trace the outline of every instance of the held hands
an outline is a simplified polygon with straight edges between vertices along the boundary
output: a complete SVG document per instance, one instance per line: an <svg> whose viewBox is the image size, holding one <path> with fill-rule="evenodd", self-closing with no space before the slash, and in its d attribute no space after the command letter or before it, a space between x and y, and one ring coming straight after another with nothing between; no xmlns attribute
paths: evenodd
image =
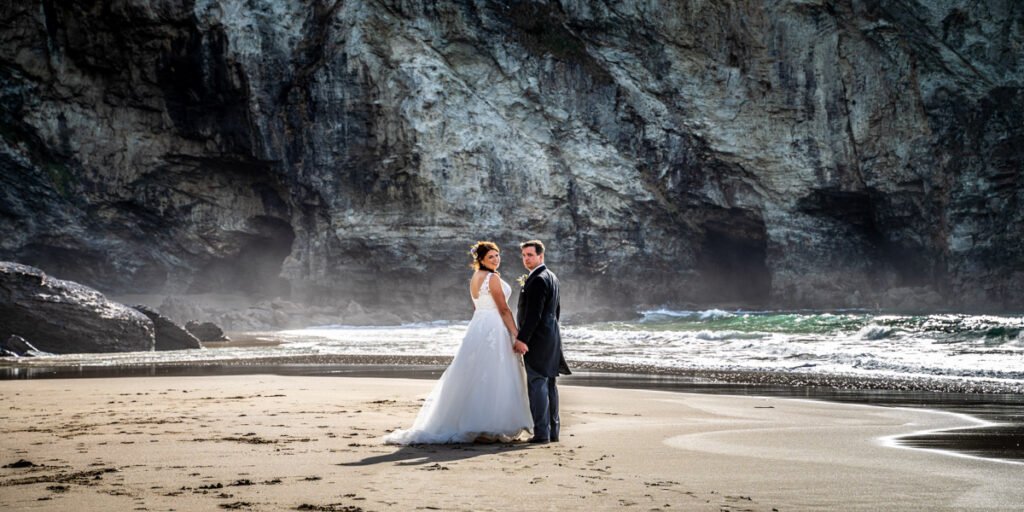
<svg viewBox="0 0 1024 512"><path fill-rule="evenodd" d="M527 345L521 341L515 340L513 347L513 351L518 354L523 355L527 353L529 349Z"/></svg>

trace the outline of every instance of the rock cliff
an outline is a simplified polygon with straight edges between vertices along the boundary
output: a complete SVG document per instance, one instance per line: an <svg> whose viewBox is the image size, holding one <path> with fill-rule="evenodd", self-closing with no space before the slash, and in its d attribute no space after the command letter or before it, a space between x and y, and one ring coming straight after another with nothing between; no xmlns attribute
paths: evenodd
<svg viewBox="0 0 1024 512"><path fill-rule="evenodd" d="M538 237L549 244L549 264L562 278L567 311L619 304L740 304L779 307L1019 308L1024 306L1024 4L1014 0L921 2L880 0L644 1L211 0L80 2L26 0L0 6L0 256L114 293L194 294L236 292L254 297L448 315L465 313L466 249L476 239L494 239L506 249L505 273L509 280L521 272L514 243Z"/></svg>

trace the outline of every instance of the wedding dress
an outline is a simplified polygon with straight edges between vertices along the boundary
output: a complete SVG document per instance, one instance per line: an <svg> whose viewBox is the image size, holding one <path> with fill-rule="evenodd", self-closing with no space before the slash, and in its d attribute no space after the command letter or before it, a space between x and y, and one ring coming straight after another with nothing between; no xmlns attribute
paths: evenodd
<svg viewBox="0 0 1024 512"><path fill-rule="evenodd" d="M512 350L513 342L489 290L490 274L481 285L478 298L474 298L475 311L456 355L435 386L418 414L411 429L394 431L384 437L384 442L390 444L434 444L471 442L481 436L504 442L516 440L533 425L527 392L526 377L522 357ZM500 279L506 302L512 288Z"/></svg>

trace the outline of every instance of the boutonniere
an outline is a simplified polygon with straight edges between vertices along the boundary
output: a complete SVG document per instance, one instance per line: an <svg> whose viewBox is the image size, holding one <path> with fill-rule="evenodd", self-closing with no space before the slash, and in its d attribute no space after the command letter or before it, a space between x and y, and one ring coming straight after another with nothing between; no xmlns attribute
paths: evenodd
<svg viewBox="0 0 1024 512"><path fill-rule="evenodd" d="M528 277L528 274L524 274L522 275L516 279L517 283L519 284L521 288L525 286L525 283Z"/></svg>

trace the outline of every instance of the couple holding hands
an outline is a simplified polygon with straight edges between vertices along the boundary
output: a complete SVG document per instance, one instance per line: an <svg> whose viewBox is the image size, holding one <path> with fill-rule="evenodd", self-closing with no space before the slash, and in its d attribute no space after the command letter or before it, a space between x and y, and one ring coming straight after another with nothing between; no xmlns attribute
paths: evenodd
<svg viewBox="0 0 1024 512"><path fill-rule="evenodd" d="M394 431L383 438L386 443L402 445L477 442L511 442L519 440L526 431L533 431L529 443L558 442L559 433L557 375L570 373L563 356L559 326L560 307L558 278L544 265L544 244L536 239L520 244L522 260L528 274L519 279L521 287L515 320L507 303L512 287L496 273L501 261L500 249L493 242L479 241L471 250L474 272L469 284L475 311L457 353L431 392L410 429Z"/></svg>

